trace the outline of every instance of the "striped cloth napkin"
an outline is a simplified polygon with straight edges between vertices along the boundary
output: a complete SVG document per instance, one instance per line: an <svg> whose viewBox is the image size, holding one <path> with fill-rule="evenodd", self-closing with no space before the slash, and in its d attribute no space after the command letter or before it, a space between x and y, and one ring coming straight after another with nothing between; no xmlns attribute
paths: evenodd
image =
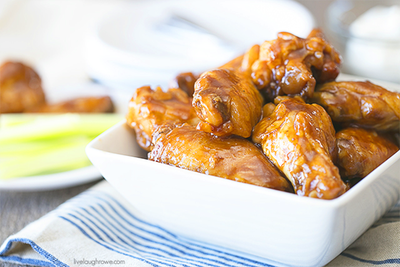
<svg viewBox="0 0 400 267"><path fill-rule="evenodd" d="M18 233L9 237L0 248L0 261L13 262L38 266L80 266L113 265L146 267L151 266L273 266L266 260L182 238L147 220L106 182L102 181L92 188L66 202L56 209L38 220L30 224ZM380 220L338 257L326 266L373 266L377 265L392 266L400 266L400 202Z"/></svg>

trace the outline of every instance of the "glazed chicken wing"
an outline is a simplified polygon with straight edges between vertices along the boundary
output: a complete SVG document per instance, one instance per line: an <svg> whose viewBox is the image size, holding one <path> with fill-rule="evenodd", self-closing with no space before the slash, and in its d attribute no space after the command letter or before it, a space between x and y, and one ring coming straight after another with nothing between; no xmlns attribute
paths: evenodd
<svg viewBox="0 0 400 267"><path fill-rule="evenodd" d="M339 74L340 70L340 65L342 60L340 54L336 51L334 47L328 43L324 34L320 29L313 29L307 37L310 41L310 43L315 42L317 43L323 40L322 43L324 43L323 56L323 60L322 67L318 61L318 59L312 58L310 62L312 67L313 75L315 78L317 83L323 83L331 81L334 81ZM319 52L314 53L314 57L319 57ZM316 45L314 49L318 49L318 45ZM313 45L309 46L313 48Z"/></svg>
<svg viewBox="0 0 400 267"><path fill-rule="evenodd" d="M196 81L199 77L199 75L196 75L191 72L182 72L184 73L180 73L174 78L176 79L172 80L169 86L171 88L179 88L186 92L190 97L192 97L194 92L194 86ZM242 55L217 68L236 70L240 70L241 64L242 66L243 55Z"/></svg>
<svg viewBox="0 0 400 267"><path fill-rule="evenodd" d="M253 135L253 141L261 145L264 152L271 161L283 172L293 185L295 191L298 195L326 199L332 199L337 197L345 192L346 186L340 177L338 168L334 165L333 161L337 155L335 140L335 132L330 117L323 108L315 104L310 105L297 98L281 97L280 102L269 116L264 117L255 127Z"/></svg>
<svg viewBox="0 0 400 267"><path fill-rule="evenodd" d="M52 113L105 113L114 112L114 106L112 101L109 96L102 96L100 97L83 97L57 103L53 104L47 104L39 106L33 109L28 112Z"/></svg>
<svg viewBox="0 0 400 267"><path fill-rule="evenodd" d="M41 84L41 80L38 74L30 67L18 62L5 62L0 68L0 113L16 113L29 111L37 107L37 106L45 104L45 95Z"/></svg>
<svg viewBox="0 0 400 267"><path fill-rule="evenodd" d="M220 136L225 136L234 134L245 138L250 137L253 127L259 121L261 114L263 100L261 95L250 80L240 72L228 69L215 69L202 74L195 84L195 90L193 98L193 106L197 114L201 121L198 125L198 129Z"/></svg>
<svg viewBox="0 0 400 267"><path fill-rule="evenodd" d="M358 128L347 128L340 131L336 134L336 141L338 149L338 165L343 178L364 178L377 167L398 151L398 147L390 141L382 136L378 135L375 131Z"/></svg>
<svg viewBox="0 0 400 267"><path fill-rule="evenodd" d="M225 69L236 70L240 69L244 55L241 55L228 62L217 68L220 69Z"/></svg>
<svg viewBox="0 0 400 267"><path fill-rule="evenodd" d="M248 50L246 52L243 56L240 67L238 69L242 72L249 76L251 80L252 71L252 67L255 62L259 59L260 49L260 45L256 44L257 45L254 45Z"/></svg>
<svg viewBox="0 0 400 267"><path fill-rule="evenodd" d="M339 67L341 62L341 58L337 51L327 42L320 30L313 30L306 39L300 38L292 34L285 32L278 33L278 38L274 40L265 42L261 45L258 58L252 65L252 78L258 89L265 90L268 97L271 100L280 95L299 95L306 99L312 97L316 83L330 81L335 79L339 73Z"/></svg>
<svg viewBox="0 0 400 267"><path fill-rule="evenodd" d="M152 149L153 145L151 141L153 133L160 125L171 123L187 122L192 125L196 125L199 121L192 106L192 99L182 90L178 88L171 88L165 93L159 86L153 91L148 85L137 89L129 103L128 115L126 116L127 124L135 130L138 144L144 149L148 151Z"/></svg>
<svg viewBox="0 0 400 267"><path fill-rule="evenodd" d="M325 108L334 122L366 128L373 129L380 131L385 131L398 130L400 125L400 94L398 93L389 91L384 88L374 84L368 81L364 82L332 82L323 84L317 87L316 91L312 100Z"/></svg>
<svg viewBox="0 0 400 267"><path fill-rule="evenodd" d="M194 92L194 85L196 81L199 77L199 75L196 75L191 72L185 72L177 75L173 81L171 83L169 87L172 88L179 88L186 92L188 96L192 97Z"/></svg>
<svg viewBox="0 0 400 267"><path fill-rule="evenodd" d="M169 86L171 88L179 88L186 92L190 97L192 97L194 92L194 86L196 81L199 77L200 75L193 74L192 72L182 72L184 73L180 73L174 78L176 79L172 80ZM241 70L241 67L244 55L240 55L232 60L217 68L220 69Z"/></svg>
<svg viewBox="0 0 400 267"><path fill-rule="evenodd" d="M209 133L196 130L194 126L185 124L177 127L164 126L158 129L154 135L154 148L149 154L149 159L158 162L175 166L181 168L236 181L279 190L293 192L290 184L267 159L263 154L262 151L249 141L243 138L231 136L227 137L218 137Z"/></svg>

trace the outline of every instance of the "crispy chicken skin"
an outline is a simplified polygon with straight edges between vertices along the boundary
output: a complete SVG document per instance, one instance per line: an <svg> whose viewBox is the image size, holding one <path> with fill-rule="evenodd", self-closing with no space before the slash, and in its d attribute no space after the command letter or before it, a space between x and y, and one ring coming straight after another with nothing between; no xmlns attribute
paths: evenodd
<svg viewBox="0 0 400 267"><path fill-rule="evenodd" d="M193 106L197 114L201 121L198 125L198 129L220 136L226 136L234 134L245 138L250 137L253 127L259 120L261 115L263 99L261 95L250 80L240 72L228 69L215 69L202 74L195 84L195 91L193 97Z"/></svg>
<svg viewBox="0 0 400 267"><path fill-rule="evenodd" d="M340 131L336 135L336 142L338 149L338 159L337 163L339 167L342 177L347 179L356 178L363 178L398 151L398 147L393 143L376 132L372 130L368 130L360 128L347 128Z"/></svg>
<svg viewBox="0 0 400 267"><path fill-rule="evenodd" d="M38 74L30 67L19 62L13 62L9 61L0 66L0 113L17 113L29 111L37 106L45 104L45 95L41 84L41 80Z"/></svg>
<svg viewBox="0 0 400 267"><path fill-rule="evenodd" d="M248 140L236 136L220 137L202 131L196 130L194 126L185 124L172 128L170 124L159 128L154 135L154 149L150 152L148 156L150 160L175 166L181 168L236 181L255 185L289 192L293 192L291 185L268 160L263 154L261 150Z"/></svg>
<svg viewBox="0 0 400 267"><path fill-rule="evenodd" d="M263 150L266 155L286 176L291 182L295 191L298 195L324 199L333 199L343 194L346 190L346 186L340 177L338 168L333 163L337 155L335 140L335 131L329 116L321 106L315 104L311 105L298 98L281 97L278 101L281 101L270 115L262 119L256 126L253 133L253 142L261 145Z"/></svg>
<svg viewBox="0 0 400 267"><path fill-rule="evenodd" d="M192 99L182 90L178 88L170 88L166 93L158 86L154 91L148 85L137 89L129 103L128 112L126 119L129 126L135 130L138 144L145 150L150 151L153 147L152 140L153 132L161 125L171 123L187 122L192 125L196 125L199 121L192 106Z"/></svg>
<svg viewBox="0 0 400 267"><path fill-rule="evenodd" d="M389 91L368 81L364 82L349 81L351 82L332 82L323 84L317 87L316 91L313 96L312 101L324 107L331 117L333 121L352 126L358 126L364 128L374 129L380 131L385 131L398 130L400 125L400 94L398 93Z"/></svg>
<svg viewBox="0 0 400 267"><path fill-rule="evenodd" d="M112 101L109 96L102 96L100 97L83 97L61 102L53 104L47 104L39 106L33 109L28 112L49 113L109 113L114 112L114 106Z"/></svg>
<svg viewBox="0 0 400 267"><path fill-rule="evenodd" d="M327 42L320 30L314 29L306 39L301 38L286 32L279 32L277 39L270 41L266 41L260 46L258 59L253 62L251 75L253 80L258 89L266 91L266 94L270 100L274 99L277 95L299 95L306 99L312 97L316 83L321 83L334 80L339 73L339 69L341 62L341 58L337 51Z"/></svg>

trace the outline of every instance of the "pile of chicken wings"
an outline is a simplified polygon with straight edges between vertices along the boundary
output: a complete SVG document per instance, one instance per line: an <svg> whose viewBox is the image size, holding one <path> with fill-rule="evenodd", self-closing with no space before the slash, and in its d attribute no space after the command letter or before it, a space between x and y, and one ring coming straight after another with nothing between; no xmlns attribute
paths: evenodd
<svg viewBox="0 0 400 267"><path fill-rule="evenodd" d="M43 89L41 77L33 68L21 62L15 61L5 61L0 67L0 114L5 113L109 113L114 111L114 104L109 96L89 97L80 97L56 103L49 103L46 99L45 93Z"/></svg>
<svg viewBox="0 0 400 267"><path fill-rule="evenodd" d="M361 179L398 151L397 136L400 128L400 94L392 92L370 82L334 82L339 73L341 58L339 54L326 39L320 30L315 29L305 39L286 32L279 33L277 39L253 46L244 54L221 66L198 75L189 72L178 75L167 92L158 87L154 90L147 86L137 88L129 104L129 111L126 117L128 125L135 130L138 144L148 152L148 159L181 168L236 181L321 199L334 199L345 193L357 181Z"/></svg>

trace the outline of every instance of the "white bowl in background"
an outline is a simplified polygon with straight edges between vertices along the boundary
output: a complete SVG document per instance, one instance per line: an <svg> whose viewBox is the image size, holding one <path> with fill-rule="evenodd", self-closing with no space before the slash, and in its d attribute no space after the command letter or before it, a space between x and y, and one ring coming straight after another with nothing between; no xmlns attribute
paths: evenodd
<svg viewBox="0 0 400 267"><path fill-rule="evenodd" d="M101 135L89 144L86 149L88 157L101 173L136 209L161 226L180 236L212 244L263 258L266 263L277 265L306 266L324 266L343 251L398 201L400 194L400 151L394 155L343 195L333 200L314 199L202 174L146 160L146 153L137 145L134 133L123 121ZM400 91L399 85L383 83L389 89ZM360 80L360 78L341 75L340 80Z"/></svg>
<svg viewBox="0 0 400 267"><path fill-rule="evenodd" d="M400 4L398 0L363 1L352 0L337 0L332 2L328 9L327 17L328 25L337 41L343 56L343 67L347 73L367 77L398 83L400 83L400 26Z"/></svg>
<svg viewBox="0 0 400 267"><path fill-rule="evenodd" d="M178 0L165 1L155 0L130 3L124 9L110 15L97 25L96 29L88 36L85 49L86 69L90 77L103 83L125 85L136 87L147 85L168 85L170 80L180 72L202 72L210 68L219 66L244 52L254 44L276 38L276 34L281 31L288 31L301 36L306 36L314 26L314 20L309 11L300 4L294 1L262 0L194 0L190 1ZM186 18L207 29L213 34L201 34L190 31L179 31L163 28L173 15ZM210 36L219 36L215 38Z"/></svg>

